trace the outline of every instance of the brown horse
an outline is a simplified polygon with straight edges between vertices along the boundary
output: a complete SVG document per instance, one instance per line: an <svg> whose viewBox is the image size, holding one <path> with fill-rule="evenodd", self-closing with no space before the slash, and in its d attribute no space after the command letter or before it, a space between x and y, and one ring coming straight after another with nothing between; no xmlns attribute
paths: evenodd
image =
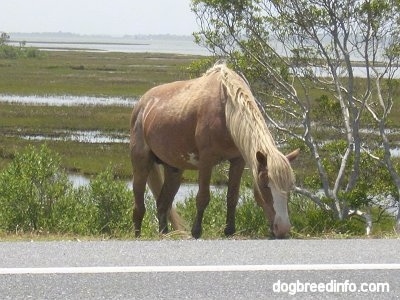
<svg viewBox="0 0 400 300"><path fill-rule="evenodd" d="M133 189L135 202L134 221L136 237L140 235L142 221L145 213L144 194L147 182L156 199L160 233L168 233L167 216L171 213L171 221L176 228L176 213L172 208L173 200L180 186L183 170L196 168L199 172L199 188L196 200L197 214L192 229L192 237L197 238L201 237L203 214L210 200L210 180L213 166L227 159L230 163L227 197L227 212L225 234L232 235L235 231L235 213L238 200L241 176L246 164L251 168L254 179L254 193L256 201L262 208L270 223L272 233L280 239L289 232L290 226L287 203L288 193L294 186L294 176L289 162L297 157L299 151L297 150L286 156L279 152L260 112L248 85L240 76L223 64L218 64L209 70L201 77L191 80L175 82L154 87L145 94L135 106L132 114L130 147L133 170ZM165 168L162 174L160 164Z"/></svg>

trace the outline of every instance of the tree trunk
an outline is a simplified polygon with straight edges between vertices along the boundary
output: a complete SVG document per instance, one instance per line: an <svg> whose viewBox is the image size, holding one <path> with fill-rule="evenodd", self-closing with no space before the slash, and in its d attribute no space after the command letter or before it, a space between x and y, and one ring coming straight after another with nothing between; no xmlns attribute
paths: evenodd
<svg viewBox="0 0 400 300"><path fill-rule="evenodd" d="M400 202L398 205L398 210L396 224L396 231L399 235L400 233Z"/></svg>

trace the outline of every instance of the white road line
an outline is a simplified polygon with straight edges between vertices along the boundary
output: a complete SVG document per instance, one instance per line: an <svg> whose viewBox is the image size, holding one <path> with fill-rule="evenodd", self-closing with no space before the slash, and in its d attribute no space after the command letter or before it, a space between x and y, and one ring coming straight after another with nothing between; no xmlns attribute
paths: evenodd
<svg viewBox="0 0 400 300"><path fill-rule="evenodd" d="M218 265L188 266L118 266L112 267L106 266L84 267L40 267L18 268L0 268L0 275L16 275L20 274L24 275L31 274L91 274L114 273L163 273L168 272L172 273L183 272L239 272L262 271L315 271L356 270L400 270L400 264L395 263L393 264L297 264L275 265Z"/></svg>

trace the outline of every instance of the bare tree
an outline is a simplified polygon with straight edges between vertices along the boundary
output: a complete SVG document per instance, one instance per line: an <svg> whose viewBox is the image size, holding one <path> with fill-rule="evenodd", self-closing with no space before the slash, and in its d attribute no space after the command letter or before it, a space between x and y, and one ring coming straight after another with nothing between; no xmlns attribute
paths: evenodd
<svg viewBox="0 0 400 300"><path fill-rule="evenodd" d="M192 0L192 9L197 14L200 31L195 34L197 40L218 55L226 57L242 71L255 88L258 98L262 103L266 117L276 129L291 139L285 142L300 141L310 153L317 173L313 185L305 178L294 191L311 199L323 209L333 211L337 219L344 219L356 214L365 218L368 235L372 224L370 215L358 209L363 207L368 209L372 197L368 194L373 183L365 185L366 175L363 165L369 155L389 172L392 184L396 189L390 193L398 202L400 191L400 178L391 155L387 127L390 114L394 104L393 97L398 88L398 62L400 56L399 35L400 26L399 1L389 0L352 0L336 1L332 0L290 1L270 0L202 1ZM397 219L399 224L400 210Z"/></svg>

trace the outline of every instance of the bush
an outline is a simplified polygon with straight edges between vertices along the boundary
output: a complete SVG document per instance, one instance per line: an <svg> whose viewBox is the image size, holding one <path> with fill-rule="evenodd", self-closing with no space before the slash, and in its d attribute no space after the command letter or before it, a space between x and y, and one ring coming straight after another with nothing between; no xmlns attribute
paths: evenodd
<svg viewBox="0 0 400 300"><path fill-rule="evenodd" d="M224 236L224 231L226 219L226 202L225 193L219 192L211 193L211 199L209 204L207 208L204 213L202 227L203 231L202 236L204 238L215 238ZM185 201L181 203L177 203L176 205L179 213L187 223L190 227L193 225L197 210L196 207L196 196L192 194Z"/></svg>
<svg viewBox="0 0 400 300"><path fill-rule="evenodd" d="M9 231L15 231L50 230L56 222L53 218L53 210L55 205L64 198L71 186L65 173L60 171L60 157L54 153L45 144L38 150L29 146L26 151L17 154L11 164L0 175L0 228Z"/></svg>
<svg viewBox="0 0 400 300"><path fill-rule="evenodd" d="M355 215L349 218L342 220L338 220L336 216L332 212L323 210L313 202L306 198L294 194L289 204L290 216L292 224L292 237L298 238L309 237L332 237L332 236L345 237L364 236L366 229L365 221L362 217ZM369 210L372 220L372 234L376 236L389 235L394 233L395 218L385 210L376 206L372 206ZM361 209L367 210L368 208L365 207Z"/></svg>
<svg viewBox="0 0 400 300"><path fill-rule="evenodd" d="M0 59L7 59L28 58L37 58L41 56L41 52L38 49L30 47L24 48L26 47L19 47L3 44L1 45L0 46Z"/></svg>
<svg viewBox="0 0 400 300"><path fill-rule="evenodd" d="M145 195L146 213L142 222L142 227L141 234L142 238L147 239L154 239L159 237L158 229L159 230L157 215L156 204L155 200L150 193L146 193Z"/></svg>
<svg viewBox="0 0 400 300"><path fill-rule="evenodd" d="M97 223L99 232L114 235L118 235L122 233L127 233L132 232L133 228L132 223L132 192L129 190L124 182L114 180L114 176L112 168L108 167L107 170L98 175L90 184L90 200L95 206L97 210L98 219Z"/></svg>
<svg viewBox="0 0 400 300"><path fill-rule="evenodd" d="M15 47L7 45L0 45L0 59L16 59L19 55L19 49Z"/></svg>
<svg viewBox="0 0 400 300"><path fill-rule="evenodd" d="M61 169L59 156L44 145L39 148L29 146L25 151L16 154L15 158L0 175L0 231L11 232L42 232L87 235L97 235L103 233L115 236L125 235L132 232L132 197L131 192L124 183L114 180L111 168L109 168L91 181L90 186L75 189L70 182L66 173Z"/></svg>
<svg viewBox="0 0 400 300"><path fill-rule="evenodd" d="M253 193L248 189L244 192L238 207L236 215L236 227L238 234L248 237L255 238L265 238L270 236L269 223L264 214L263 210L258 205L254 199Z"/></svg>
<svg viewBox="0 0 400 300"><path fill-rule="evenodd" d="M247 188L243 188L240 194L241 196L236 213L236 235L239 236L255 238L264 238L269 236L269 226L262 210L255 202L252 192ZM211 192L211 200L204 214L203 223L203 238L219 238L224 236L224 231L226 223L226 191ZM196 213L196 199L195 195L192 195L182 203L177 204L178 211L190 226L193 224Z"/></svg>
<svg viewBox="0 0 400 300"><path fill-rule="evenodd" d="M0 174L0 232L26 232L62 234L74 234L87 236L104 234L113 237L131 237L133 232L132 215L132 193L124 182L114 179L113 168L109 167L90 182L86 187L74 188L60 165L60 157L43 144L40 148L28 147L22 152L16 154L13 160ZM331 213L324 211L314 203L297 195L292 195L289 205L290 217L292 225L291 236L296 238L333 235L348 236L363 235L365 231L364 221L357 216L339 222ZM236 214L236 228L238 237L265 238L269 236L269 225L262 210L256 203L250 189L242 187L241 197ZM205 212L203 222L203 238L219 238L224 236L226 216L226 192L214 192L209 205ZM155 203L151 195L145 194L147 211L142 226L142 237L152 239L159 237ZM394 218L376 207L371 209L374 225L373 232L381 235L393 230ZM186 221L188 225L192 225L196 214L195 195L191 195L186 201L177 204L178 211ZM353 199L361 198L356 193Z"/></svg>
<svg viewBox="0 0 400 300"><path fill-rule="evenodd" d="M91 200L90 191L88 187L82 187L75 189L69 189L64 197L58 201L53 210L53 219L56 221L51 231L60 234L75 234L85 236L97 235L99 233L97 224L98 216L98 212L97 208Z"/></svg>

